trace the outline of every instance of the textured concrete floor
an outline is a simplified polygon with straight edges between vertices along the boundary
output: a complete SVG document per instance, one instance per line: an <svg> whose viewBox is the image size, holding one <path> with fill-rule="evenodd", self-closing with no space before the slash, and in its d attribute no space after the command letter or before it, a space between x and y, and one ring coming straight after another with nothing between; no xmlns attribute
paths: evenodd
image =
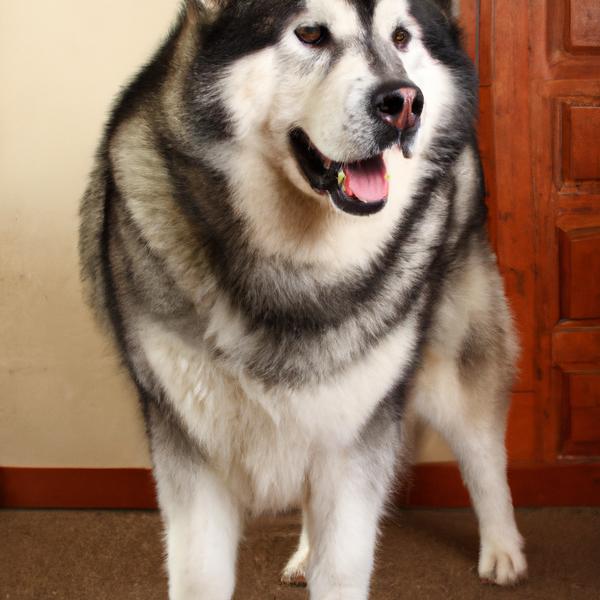
<svg viewBox="0 0 600 600"><path fill-rule="evenodd" d="M589 600L600 599L600 510L584 509L519 510L518 521L528 543L531 579L515 588L506 590L480 584L476 576L477 536L475 521L470 511L401 511L386 524L379 551L372 600L423 599L490 599ZM127 512L0 511L0 599L23 600L61 599L70 600L161 600L166 599L166 584L162 566L161 526L157 513ZM278 575L295 543L298 528L295 517L283 517L275 520L266 520L249 528L240 556L238 591L235 600L306 600L306 590L286 588L278 584Z"/></svg>

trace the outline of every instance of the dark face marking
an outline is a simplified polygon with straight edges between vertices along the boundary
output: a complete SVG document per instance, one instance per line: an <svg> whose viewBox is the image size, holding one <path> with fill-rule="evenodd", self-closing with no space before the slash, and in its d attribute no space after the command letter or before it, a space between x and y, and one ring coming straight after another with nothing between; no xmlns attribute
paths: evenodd
<svg viewBox="0 0 600 600"><path fill-rule="evenodd" d="M229 65L240 59L277 43L292 17L305 8L305 0L279 0L276 11L269 0L254 0L242 2L232 1L225 2L215 21L200 24L198 50L187 83L185 98L188 113L192 117L190 121L190 130L197 132L198 142L209 140L216 141L226 139L232 135L230 118L222 102L213 92Z"/></svg>
<svg viewBox="0 0 600 600"><path fill-rule="evenodd" d="M381 40L375 33L373 29L373 22L376 5L378 0L346 0L357 13L363 28L363 35L361 39L354 42L362 47L363 54L374 73L382 77L399 78L398 70L403 69L401 60L389 40Z"/></svg>
<svg viewBox="0 0 600 600"><path fill-rule="evenodd" d="M433 0L439 7L441 10L449 16L452 14L452 10L453 6L455 0Z"/></svg>
<svg viewBox="0 0 600 600"><path fill-rule="evenodd" d="M241 2L228 2L215 21L203 28L200 53L203 60L210 64L217 60L221 68L251 53L275 44L286 29L288 23L293 16L305 8L305 0L279 0L275 9L271 0L254 0Z"/></svg>
<svg viewBox="0 0 600 600"><path fill-rule="evenodd" d="M423 33L423 43L434 58L449 66L466 69L469 73L474 75L474 70L471 62L462 47L460 29L456 23L436 0L409 0L411 14L418 22Z"/></svg>
<svg viewBox="0 0 600 600"><path fill-rule="evenodd" d="M377 0L346 0L356 11L365 29L370 30L372 26L374 13Z"/></svg>
<svg viewBox="0 0 600 600"><path fill-rule="evenodd" d="M460 101L453 111L452 125L439 133L438 138L429 153L429 159L433 162L443 161L449 150L472 143L474 126L478 107L478 83L476 71L470 59L462 47L460 30L456 23L444 9L446 3L435 0L409 0L410 4L409 11L418 23L422 31L422 40L425 47L434 58L447 67L452 74L453 83Z"/></svg>

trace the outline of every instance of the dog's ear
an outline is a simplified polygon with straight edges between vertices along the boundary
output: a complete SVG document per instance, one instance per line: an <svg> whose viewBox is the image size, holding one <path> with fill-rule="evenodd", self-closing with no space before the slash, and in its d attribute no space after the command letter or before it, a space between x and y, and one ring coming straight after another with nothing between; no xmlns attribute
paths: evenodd
<svg viewBox="0 0 600 600"><path fill-rule="evenodd" d="M448 17L452 17L454 13L454 7L456 0L434 0L434 3L437 4Z"/></svg>
<svg viewBox="0 0 600 600"><path fill-rule="evenodd" d="M186 11L189 17L194 18L199 18L212 20L217 16L224 6L227 0L185 0L186 7Z"/></svg>
<svg viewBox="0 0 600 600"><path fill-rule="evenodd" d="M223 6L225 4L225 0L195 0L197 4L204 8L207 12L211 13L215 13L219 11Z"/></svg>

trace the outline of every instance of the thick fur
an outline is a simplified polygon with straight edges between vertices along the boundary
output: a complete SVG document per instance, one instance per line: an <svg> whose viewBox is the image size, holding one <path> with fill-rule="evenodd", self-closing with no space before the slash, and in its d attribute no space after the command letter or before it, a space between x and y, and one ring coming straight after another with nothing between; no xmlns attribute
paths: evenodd
<svg viewBox="0 0 600 600"><path fill-rule="evenodd" d="M307 578L312 600L365 600L368 595L377 527L396 470L409 455L407 427L413 418L424 418L444 435L456 453L481 526L480 577L504 584L516 582L527 570L506 481L504 430L517 349L500 278L486 238L483 184L474 132L476 76L464 52L447 3L430 0L254 0L245 2L188 0L174 29L159 52L122 95L109 122L81 211L81 255L83 276L92 305L110 331L141 394L150 438L160 503L166 529L171 600L227 600L233 595L237 544L247 515L304 506L305 528L299 549L283 575L288 580ZM327 197L315 193L301 174L291 152L288 135L292 127L302 127L322 153L341 162L358 160L382 150L391 177L389 202L380 213L364 219L338 211ZM426 102L412 160L403 157L371 110L370 99L376 87L407 79L421 88ZM325 24L332 34L328 45L318 49L302 45L293 31L303 23ZM390 41L398 25L410 31L410 45L400 51Z"/></svg>

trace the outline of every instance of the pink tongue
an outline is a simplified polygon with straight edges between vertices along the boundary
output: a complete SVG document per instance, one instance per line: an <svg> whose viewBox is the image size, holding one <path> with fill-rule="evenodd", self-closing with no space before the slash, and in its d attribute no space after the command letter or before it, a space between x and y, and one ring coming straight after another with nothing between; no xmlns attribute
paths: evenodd
<svg viewBox="0 0 600 600"><path fill-rule="evenodd" d="M353 196L364 202L376 202L387 198L389 190L389 186L385 164L381 156L379 156L368 160L355 163L345 166L344 171L346 178L344 184L346 195Z"/></svg>

